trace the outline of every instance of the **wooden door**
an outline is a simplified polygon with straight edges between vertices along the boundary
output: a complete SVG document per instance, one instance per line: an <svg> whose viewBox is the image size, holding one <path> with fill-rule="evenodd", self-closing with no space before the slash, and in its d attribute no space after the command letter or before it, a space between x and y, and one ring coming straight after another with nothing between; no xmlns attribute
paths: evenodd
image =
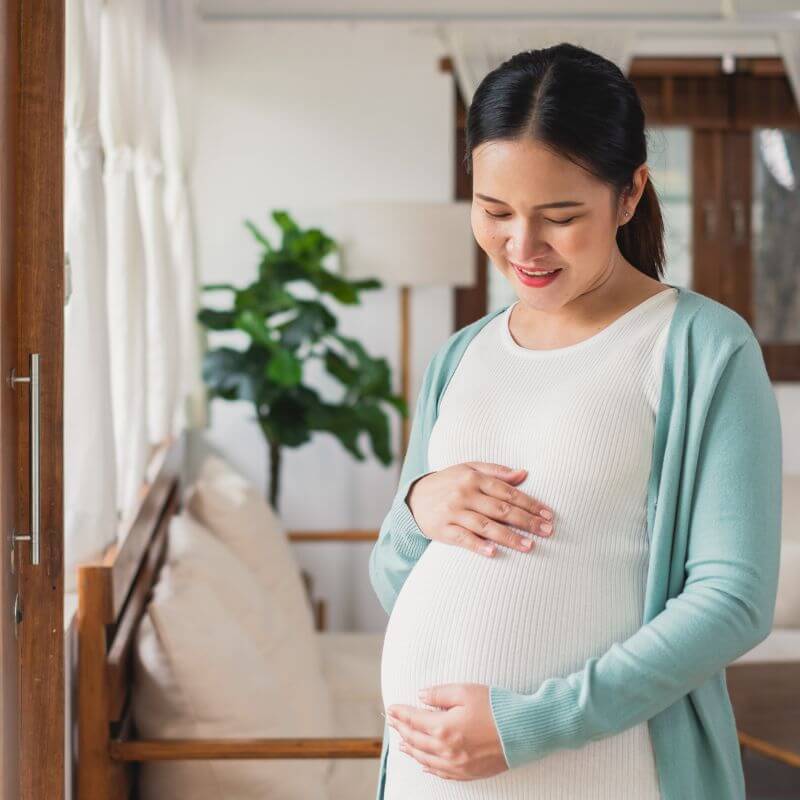
<svg viewBox="0 0 800 800"><path fill-rule="evenodd" d="M0 573L0 640L2 667L0 674L0 788L3 800L61 800L64 796L64 694L62 425L64 269L63 232L64 2L34 3L12 0L4 5L0 27L0 78L3 84L0 105L0 405L0 515L2 558Z"/></svg>

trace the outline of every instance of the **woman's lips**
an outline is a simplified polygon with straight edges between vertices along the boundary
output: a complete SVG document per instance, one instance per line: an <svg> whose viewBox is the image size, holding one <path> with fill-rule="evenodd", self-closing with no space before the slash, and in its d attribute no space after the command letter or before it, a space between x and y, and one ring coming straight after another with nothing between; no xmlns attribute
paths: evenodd
<svg viewBox="0 0 800 800"><path fill-rule="evenodd" d="M563 268L556 268L552 275L544 276L530 276L524 273L514 262L510 262L514 268L516 273L520 280L524 285L536 287L540 288L548 285L556 280ZM542 268L537 268L538 270Z"/></svg>

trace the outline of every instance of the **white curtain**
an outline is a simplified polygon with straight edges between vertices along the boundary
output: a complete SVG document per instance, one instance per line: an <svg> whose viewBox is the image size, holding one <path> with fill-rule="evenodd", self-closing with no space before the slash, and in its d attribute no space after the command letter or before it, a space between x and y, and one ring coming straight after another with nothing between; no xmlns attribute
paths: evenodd
<svg viewBox="0 0 800 800"><path fill-rule="evenodd" d="M460 28L455 25L442 25L437 33L453 59L456 78L467 109L471 103L475 91L484 77L511 56L523 50L537 49L565 42L581 46L598 53L616 64L624 74L628 72L637 35L632 30L583 27L575 25L557 26L537 23L536 25L516 25L512 28L497 27L476 29Z"/></svg>
<svg viewBox="0 0 800 800"><path fill-rule="evenodd" d="M75 591L75 564L99 555L114 538L117 527L116 469L107 326L105 217L101 144L98 129L99 56L98 51L101 0L68 0L66 7L65 166L65 241L68 275L64 315L65 332L64 353L64 503L65 525L65 591Z"/></svg>
<svg viewBox="0 0 800 800"><path fill-rule="evenodd" d="M201 372L201 358L206 346L205 331L196 319L200 297L188 177L194 128L193 111L194 26L196 21L192 5L183 0L174 0L164 5L164 40L167 57L164 61L163 94L161 128L165 183L164 204L173 264L175 271L177 301L176 310L180 352L178 406L175 422L177 430L208 426L207 395Z"/></svg>
<svg viewBox="0 0 800 800"><path fill-rule="evenodd" d="M112 400L117 456L118 505L123 519L127 519L136 506L150 453L148 442L146 284L145 257L136 192L135 169L144 83L141 73L146 45L143 6L136 0L106 0L102 17L101 36L100 126L105 156L109 325Z"/></svg>
<svg viewBox="0 0 800 800"><path fill-rule="evenodd" d="M154 445L164 440L173 430L178 387L178 334L175 314L176 304L175 277L164 206L164 169L161 146L161 126L165 81L168 77L167 60L164 52L162 6L161 0L137 0L143 22L144 38L140 41L139 64L132 72L141 83L135 96L139 99L138 132L134 175L144 250L146 273L146 329L148 425L149 442Z"/></svg>
<svg viewBox="0 0 800 800"><path fill-rule="evenodd" d="M194 0L67 0L65 147L65 234L67 266L65 301L65 581L68 592L75 589L75 565L101 554L126 528L139 505L154 445L190 426L205 426L205 394L200 371L203 337L196 319L198 294L184 142L190 122L181 115L191 68L184 60L193 36ZM179 70L183 84L176 90L174 75Z"/></svg>

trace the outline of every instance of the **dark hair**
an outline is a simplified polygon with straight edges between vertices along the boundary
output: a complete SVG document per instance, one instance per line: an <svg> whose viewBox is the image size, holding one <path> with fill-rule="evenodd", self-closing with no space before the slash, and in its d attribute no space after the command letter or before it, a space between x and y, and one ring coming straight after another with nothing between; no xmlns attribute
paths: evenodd
<svg viewBox="0 0 800 800"><path fill-rule="evenodd" d="M632 190L633 173L647 158L644 113L636 89L615 64L595 52L566 42L549 47L519 52L488 73L477 88L467 114L465 167L468 174L471 170L472 151L483 142L499 139L512 140L529 137L577 164L613 188L616 203L624 190ZM617 244L624 257L640 271L658 280L664 273L664 227L659 201L649 176L633 216L617 230Z"/></svg>

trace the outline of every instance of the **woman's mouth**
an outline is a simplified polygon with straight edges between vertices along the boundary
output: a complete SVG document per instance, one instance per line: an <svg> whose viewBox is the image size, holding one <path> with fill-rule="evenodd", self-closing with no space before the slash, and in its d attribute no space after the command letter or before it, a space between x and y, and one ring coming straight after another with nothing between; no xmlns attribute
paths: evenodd
<svg viewBox="0 0 800 800"><path fill-rule="evenodd" d="M522 283L529 286L540 287L546 286L553 282L562 270L561 269L549 270L524 270L512 262L510 262Z"/></svg>

